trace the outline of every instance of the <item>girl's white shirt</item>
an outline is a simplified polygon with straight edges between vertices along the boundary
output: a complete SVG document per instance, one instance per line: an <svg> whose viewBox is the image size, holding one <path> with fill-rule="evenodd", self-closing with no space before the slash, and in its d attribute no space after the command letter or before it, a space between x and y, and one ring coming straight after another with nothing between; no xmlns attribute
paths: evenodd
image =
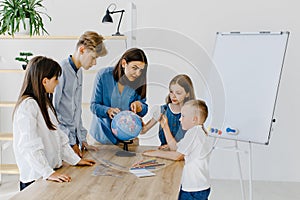
<svg viewBox="0 0 300 200"><path fill-rule="evenodd" d="M182 186L182 190L188 192L192 192L201 191L210 188L209 167L209 156L208 154L211 148L208 136L204 132L201 125L197 125L187 131L183 139L179 140L181 141L177 143L177 152L184 154L185 163L182 176L181 182Z"/></svg>
<svg viewBox="0 0 300 200"><path fill-rule="evenodd" d="M42 113L36 101L32 98L25 98L19 105L14 114L13 121L13 147L16 160L20 173L20 181L26 183L41 178L46 179L54 172L54 168L58 168L62 166L62 160L72 165L76 165L80 161L80 157L73 151L69 144L68 136L58 128L58 122L54 114L49 107L48 111L51 121L57 128L57 130L49 130L42 115Z"/></svg>

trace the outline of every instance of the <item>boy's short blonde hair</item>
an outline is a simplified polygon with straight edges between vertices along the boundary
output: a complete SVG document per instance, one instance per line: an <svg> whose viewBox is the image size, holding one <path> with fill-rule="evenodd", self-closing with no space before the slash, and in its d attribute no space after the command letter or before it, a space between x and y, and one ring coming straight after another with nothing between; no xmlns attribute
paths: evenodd
<svg viewBox="0 0 300 200"><path fill-rule="evenodd" d="M208 108L205 102L206 101L200 100L191 100L187 101L184 105L185 106L190 106L194 111L195 115L199 115L203 121L203 123L205 122L208 116Z"/></svg>
<svg viewBox="0 0 300 200"><path fill-rule="evenodd" d="M90 50L94 51L97 53L97 57L102 57L106 55L107 53L107 51L103 41L105 41L104 40L103 36L98 34L97 32L91 31L86 31L85 33L81 35L77 43L76 48L80 47L82 45L86 48Z"/></svg>

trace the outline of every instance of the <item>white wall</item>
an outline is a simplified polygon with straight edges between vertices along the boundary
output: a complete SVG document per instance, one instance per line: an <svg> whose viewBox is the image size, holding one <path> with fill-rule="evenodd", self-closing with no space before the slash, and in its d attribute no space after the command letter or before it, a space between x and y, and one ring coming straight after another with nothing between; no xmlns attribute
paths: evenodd
<svg viewBox="0 0 300 200"><path fill-rule="evenodd" d="M299 111L300 93L295 86L299 85L298 77L300 64L296 54L300 50L296 45L300 43L300 28L297 22L298 4L296 0L285 1L281 0L260 0L244 1L234 0L220 1L214 0L208 1L198 0L186 1L187 3L180 1L162 0L136 1L137 11L137 28L143 29L153 27L168 31L175 35L174 39L183 38L187 41L193 41L196 46L204 48L200 54L205 58L205 51L210 56L213 50L216 31L259 31L264 30L275 31L286 30L291 32L283 72L275 115L277 121L268 146L253 144L253 178L257 180L300 181L300 175L298 171L300 164L297 154L300 150L298 143L300 137L296 124ZM53 18L52 22L46 22L46 27L51 35L79 35L86 30L95 30L105 35L109 35L115 32L116 24L106 25L100 23L106 8L112 1L100 1L93 0L87 1L73 1L45 0L49 15ZM161 67L171 73L163 76L159 74L154 78L163 79L166 84L175 72L184 72L183 65L189 64L176 56L148 49L149 59L153 72L157 73ZM213 178L236 179L238 175L235 153L215 150L212 156L211 163L211 173ZM119 52L123 51L124 45L112 45L114 55L108 58L98 62L97 68L106 66ZM161 87L161 91L158 96L148 98L151 103L158 103L164 99L166 88ZM246 153L242 158L243 171L247 178L248 163ZM140 43L147 42L152 35L137 35ZM47 48L54 51L59 50L64 52L64 46L57 44ZM119 8L126 8L129 1L120 1L115 1ZM186 44L175 40L173 44L168 44L172 49ZM232 145L234 141L227 141L221 140L218 145ZM128 26L124 22L121 26L122 33L128 31ZM192 49L190 53L192 58L200 55ZM239 143L242 149L248 149L247 144ZM4 79L0 78L1 84L5 86ZM164 40L165 38L153 37L157 40ZM4 47L0 43L1 53ZM88 92L85 98L89 101ZM1 100L5 94L1 93ZM118 16L114 16L117 21Z"/></svg>

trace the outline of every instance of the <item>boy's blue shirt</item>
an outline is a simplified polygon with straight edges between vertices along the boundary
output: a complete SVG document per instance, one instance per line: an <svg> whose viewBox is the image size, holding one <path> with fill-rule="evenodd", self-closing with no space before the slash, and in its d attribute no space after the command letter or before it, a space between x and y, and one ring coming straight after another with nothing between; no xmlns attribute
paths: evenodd
<svg viewBox="0 0 300 200"><path fill-rule="evenodd" d="M71 54L68 58L68 60L71 66L75 72L76 74L78 70L78 69L72 59L72 55Z"/></svg>
<svg viewBox="0 0 300 200"><path fill-rule="evenodd" d="M82 113L82 86L83 76L81 67L76 73L72 66L71 61L70 63L70 58L63 60L60 64L62 68L62 74L59 78L59 84L56 86L54 96L54 104L60 124L59 123L59 128L68 135L70 145L74 145L78 142L81 144L86 141L87 130L83 127L81 115Z"/></svg>

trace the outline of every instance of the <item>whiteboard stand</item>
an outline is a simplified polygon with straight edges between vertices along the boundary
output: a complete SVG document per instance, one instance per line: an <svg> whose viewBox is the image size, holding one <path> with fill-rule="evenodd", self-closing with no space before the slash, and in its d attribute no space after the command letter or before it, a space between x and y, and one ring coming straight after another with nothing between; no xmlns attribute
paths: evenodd
<svg viewBox="0 0 300 200"><path fill-rule="evenodd" d="M252 188L252 144L249 140L249 150L248 154L249 158L248 156L249 160L248 162L249 164L249 200L252 200L253 199L252 192L253 191Z"/></svg>
<svg viewBox="0 0 300 200"><path fill-rule="evenodd" d="M239 168L239 174L241 190L242 198L243 200L247 200L245 198L245 193L243 179L241 162L240 155L240 153L243 153L248 154L249 168L249 200L251 200L253 199L252 192L252 144L253 143L249 142L249 149L248 151L242 150L238 148L238 142L239 141L235 140L235 144L234 146L224 147L220 147L214 146L214 149L221 150L231 151L236 152L238 168Z"/></svg>
<svg viewBox="0 0 300 200"><path fill-rule="evenodd" d="M243 181L242 170L240 156L240 152L241 152L238 148L238 144L236 140L235 142L235 149L237 158L238 168L239 168L240 182L241 189L242 199L245 200L245 194Z"/></svg>

